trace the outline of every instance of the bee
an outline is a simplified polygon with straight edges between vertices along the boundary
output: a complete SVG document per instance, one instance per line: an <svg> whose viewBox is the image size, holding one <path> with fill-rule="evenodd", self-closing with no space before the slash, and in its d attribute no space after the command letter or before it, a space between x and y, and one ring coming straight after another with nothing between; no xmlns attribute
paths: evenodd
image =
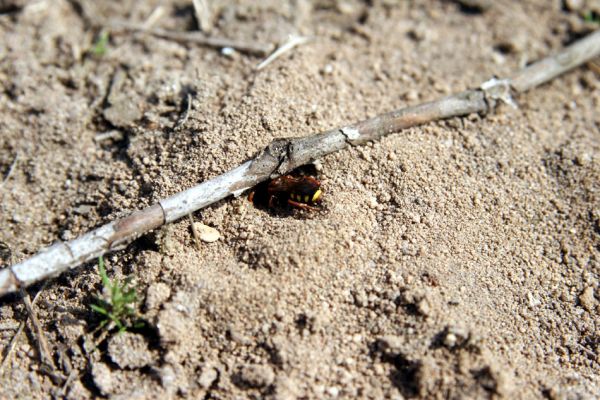
<svg viewBox="0 0 600 400"><path fill-rule="evenodd" d="M321 187L321 183L316 179L310 176L301 176L297 177L290 175L284 175L270 181L266 187L266 199L269 207L274 208L276 204L287 204L293 207L306 210L318 210L314 205L320 203L323 193ZM256 191L250 193L249 198L250 202L255 202L255 195Z"/></svg>

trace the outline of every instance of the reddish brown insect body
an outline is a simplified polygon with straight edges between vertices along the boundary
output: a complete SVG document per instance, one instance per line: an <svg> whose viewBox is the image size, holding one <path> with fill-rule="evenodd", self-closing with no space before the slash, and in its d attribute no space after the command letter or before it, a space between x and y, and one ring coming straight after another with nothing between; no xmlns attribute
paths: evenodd
<svg viewBox="0 0 600 400"><path fill-rule="evenodd" d="M269 182L266 190L268 206L274 208L277 201L280 204L288 204L293 207L309 210L318 210L313 205L321 201L322 191L320 188L320 182L315 178L308 176L295 177L290 175L284 175ZM249 201L254 201L254 191L249 196Z"/></svg>

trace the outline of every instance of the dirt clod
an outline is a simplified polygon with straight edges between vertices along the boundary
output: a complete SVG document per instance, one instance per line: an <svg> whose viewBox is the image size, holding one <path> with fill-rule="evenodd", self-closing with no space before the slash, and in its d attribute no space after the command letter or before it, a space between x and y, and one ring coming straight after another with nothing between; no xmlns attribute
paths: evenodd
<svg viewBox="0 0 600 400"><path fill-rule="evenodd" d="M241 384L244 385L255 388L262 388L270 385L274 382L275 376L273 369L269 366L265 365L254 364L256 365L249 365L243 366L240 370L236 380Z"/></svg>
<svg viewBox="0 0 600 400"><path fill-rule="evenodd" d="M203 367L199 377L198 378L198 384L205 389L209 389L218 378L218 372L216 368L208 366Z"/></svg>
<svg viewBox="0 0 600 400"><path fill-rule="evenodd" d="M598 302L594 295L594 288L590 286L586 287L578 298L583 308L592 314L595 310Z"/></svg>
<svg viewBox="0 0 600 400"><path fill-rule="evenodd" d="M171 293L171 288L166 284L161 282L157 282L150 285L151 286L147 289L146 296L145 305L148 310L156 310L170 297Z"/></svg>
<svg viewBox="0 0 600 400"><path fill-rule="evenodd" d="M151 364L154 360L153 355L148 348L148 345L145 339L142 335L128 332L124 332L116 335L109 340L108 351L112 361L122 368L140 368Z"/></svg>
<svg viewBox="0 0 600 400"><path fill-rule="evenodd" d="M107 396L113 392L114 388L114 384L112 374L112 372L108 366L103 363L97 362L92 365L91 371L93 379L96 386L104 396Z"/></svg>

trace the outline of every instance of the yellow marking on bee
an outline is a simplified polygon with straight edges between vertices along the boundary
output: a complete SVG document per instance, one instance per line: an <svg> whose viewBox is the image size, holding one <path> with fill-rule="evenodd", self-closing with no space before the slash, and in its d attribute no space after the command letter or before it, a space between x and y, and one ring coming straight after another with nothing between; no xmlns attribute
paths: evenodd
<svg viewBox="0 0 600 400"><path fill-rule="evenodd" d="M314 203L315 202L319 200L322 194L322 192L319 188L314 194L311 201Z"/></svg>
<svg viewBox="0 0 600 400"><path fill-rule="evenodd" d="M309 195L305 195L303 201L305 202L303 203L308 203L310 198Z"/></svg>

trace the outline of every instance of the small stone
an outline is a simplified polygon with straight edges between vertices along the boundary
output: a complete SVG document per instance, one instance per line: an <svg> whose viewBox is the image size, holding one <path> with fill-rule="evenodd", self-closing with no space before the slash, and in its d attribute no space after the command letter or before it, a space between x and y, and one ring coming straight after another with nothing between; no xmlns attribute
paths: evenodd
<svg viewBox="0 0 600 400"><path fill-rule="evenodd" d="M153 363L153 355L149 349L145 339L142 335L129 332L123 332L112 337L109 342L108 347L108 352L112 360L122 369L134 369L144 367Z"/></svg>
<svg viewBox="0 0 600 400"><path fill-rule="evenodd" d="M79 321L75 320L63 319L57 323L57 328L60 335L70 343L77 343L78 340L83 337L85 333L84 324Z"/></svg>
<svg viewBox="0 0 600 400"><path fill-rule="evenodd" d="M457 342L457 338L455 334L451 333L449 333L445 336L444 341L444 345L449 348L451 348L455 347Z"/></svg>
<svg viewBox="0 0 600 400"><path fill-rule="evenodd" d="M327 393L333 398L337 398L339 394L339 388L335 387L330 387L327 389Z"/></svg>
<svg viewBox="0 0 600 400"><path fill-rule="evenodd" d="M423 297L417 304L417 311L422 315L425 317L431 314L431 304L429 304L429 299L428 301L427 297Z"/></svg>
<svg viewBox="0 0 600 400"><path fill-rule="evenodd" d="M300 391L298 382L291 378L279 375L276 380L274 384L273 397L274 400L294 400L302 397Z"/></svg>
<svg viewBox="0 0 600 400"><path fill-rule="evenodd" d="M220 239L220 234L218 230L207 225L200 223L194 223L194 227L199 237L199 239L205 242L210 243L214 242Z"/></svg>
<svg viewBox="0 0 600 400"><path fill-rule="evenodd" d="M221 54L227 57L232 57L234 56L236 52L235 49L234 49L230 47L225 47L221 49Z"/></svg>
<svg viewBox="0 0 600 400"><path fill-rule="evenodd" d="M75 379L72 383L69 388L68 393L66 396L66 400L73 400L87 398L92 398L90 391L82 384L81 380Z"/></svg>
<svg viewBox="0 0 600 400"><path fill-rule="evenodd" d="M122 98L118 100L108 108L103 111L104 117L113 125L117 127L126 127L131 126L134 122L142 117L142 113L138 107L128 98Z"/></svg>
<svg viewBox="0 0 600 400"><path fill-rule="evenodd" d="M158 309L162 304L168 300L171 294L171 290L169 286L161 281L157 283L153 283L148 289L146 293L146 298L145 305L148 310Z"/></svg>
<svg viewBox="0 0 600 400"><path fill-rule="evenodd" d="M402 353L402 350L404 346L405 342L403 338L399 336L391 335L387 335L380 337L377 341L378 347L380 351L384 354L388 356L394 356Z"/></svg>
<svg viewBox="0 0 600 400"><path fill-rule="evenodd" d="M92 365L92 375L94 382L96 386L104 396L107 396L113 392L114 388L114 384L111 370L109 368L106 364L97 362Z"/></svg>
<svg viewBox="0 0 600 400"><path fill-rule="evenodd" d="M158 371L162 386L169 392L174 392L176 389L176 375L173 367L169 365L166 365Z"/></svg>
<svg viewBox="0 0 600 400"><path fill-rule="evenodd" d="M565 7L570 11L579 11L584 6L585 0L565 0L564 3Z"/></svg>
<svg viewBox="0 0 600 400"><path fill-rule="evenodd" d="M85 204L75 207L73 210L74 213L80 215L86 215L90 213L93 208L91 205L87 205Z"/></svg>
<svg viewBox="0 0 600 400"><path fill-rule="evenodd" d="M470 336L468 331L459 327L453 326L448 326L442 334L443 336L443 345L450 349L460 346L464 345L468 340Z"/></svg>
<svg viewBox="0 0 600 400"><path fill-rule="evenodd" d="M332 65L330 64L326 64L323 68L323 74L328 75L332 73L334 69Z"/></svg>
<svg viewBox="0 0 600 400"><path fill-rule="evenodd" d="M270 385L274 382L275 376L274 371L268 366L255 364L257 365L252 365L244 366L241 370L238 377L242 384L252 387L256 388L260 388L265 387Z"/></svg>
<svg viewBox="0 0 600 400"><path fill-rule="evenodd" d="M217 380L218 376L218 372L215 368L211 367L203 367L200 375L198 379L198 384L205 389L207 389L211 387L213 383Z"/></svg>
<svg viewBox="0 0 600 400"><path fill-rule="evenodd" d="M412 89L410 90L404 94L404 98L409 101L414 101L418 100L419 96L419 94L416 90Z"/></svg>
<svg viewBox="0 0 600 400"><path fill-rule="evenodd" d="M593 287L589 286L590 287L585 288L579 297L579 299L580 303L585 310L591 313L594 311L597 302L594 296L594 291Z"/></svg>

